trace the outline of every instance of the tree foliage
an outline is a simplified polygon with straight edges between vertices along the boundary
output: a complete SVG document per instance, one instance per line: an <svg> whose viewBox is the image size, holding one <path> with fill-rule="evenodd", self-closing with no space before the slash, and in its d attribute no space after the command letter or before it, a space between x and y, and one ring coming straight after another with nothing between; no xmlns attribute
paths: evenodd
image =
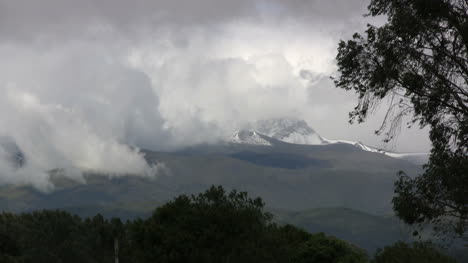
<svg viewBox="0 0 468 263"><path fill-rule="evenodd" d="M293 262L302 263L318 263L322 262L335 263L353 263L366 262L367 257L364 251L354 247L341 240L331 237L327 237L323 234L316 234L299 246L299 250Z"/></svg>
<svg viewBox="0 0 468 263"><path fill-rule="evenodd" d="M436 247L429 243L421 242L417 242L412 244L408 244L401 242L399 242L393 245L388 246L383 249L378 251L373 259L372 263L456 263L456 260L440 252Z"/></svg>
<svg viewBox="0 0 468 263"><path fill-rule="evenodd" d="M326 262L338 262L354 263L367 262L367 257L364 251L341 240L321 234L311 234L290 225L279 226L272 222L272 216L263 210L264 204L260 198L252 199L244 192L232 191L228 193L221 187L213 187L205 192L194 196L182 195L156 209L151 217L122 223L117 217L110 220L98 215L92 218L82 219L62 211L40 211L18 215L7 213L0 214L0 262L14 263L77 262L83 263L114 262L115 256L122 262L164 262L168 263L185 262L235 262L294 262L303 263ZM118 252L113 246L118 243Z"/></svg>
<svg viewBox="0 0 468 263"><path fill-rule="evenodd" d="M386 99L388 107L387 114L380 129L375 132L386 134L386 139L391 141L405 117L411 119L408 125L416 124L422 127L429 126L432 148L429 163L424 166L424 174L414 177L401 173L396 184L396 194L393 200L394 208L399 217L409 224L432 224L444 233L454 233L466 237L468 222L468 52L468 0L371 0L369 7L369 16L383 16L387 18L387 22L381 26L368 25L366 32L362 35L355 32L353 39L339 42L337 59L340 75L335 81L337 87L357 92L359 96L359 103L350 114L350 121L363 122L378 104Z"/></svg>
<svg viewBox="0 0 468 263"><path fill-rule="evenodd" d="M213 187L204 193L191 197L182 195L155 210L154 214L144 222L136 224L135 235L136 246L140 251L140 262L149 262L153 261L164 262L224 262L228 259L233 262L262 262L264 258L270 256L265 250L266 240L266 234L271 216L262 211L263 203L260 199L249 199L246 193L239 193L234 191L227 195L221 187Z"/></svg>
<svg viewBox="0 0 468 263"><path fill-rule="evenodd" d="M138 219L122 223L119 218L107 219L99 214L91 218L82 219L62 211L39 211L21 214L0 213L0 262L11 263L73 262L88 263L114 262L116 254L121 262L155 262L170 263L187 262L202 263L219 262L242 263L246 262L309 263L359 263L370 262L364 251L342 240L321 233L312 234L291 225L277 225L272 220L272 216L264 211L264 204L260 198L252 199L244 192L232 191L228 193L221 187L213 187L205 192L194 196L181 195L161 206L148 219ZM432 247L424 243L410 246L402 242L376 253L375 263L412 262L455 262ZM118 254L115 249L116 239L119 245Z"/></svg>
<svg viewBox="0 0 468 263"><path fill-rule="evenodd" d="M145 221L137 222L133 231L135 235L134 240L139 262L270 262L324 262L319 260L325 248L328 262L340 262L341 259L353 254L356 260L348 262L366 262L366 254L360 249L354 247L343 241L328 237L322 234L313 235L289 225L285 226L278 226L272 222L272 216L263 211L264 204L260 198L252 199L248 197L247 193L234 191L226 193L222 187L212 187L204 193L191 197L183 195L155 210L154 214Z"/></svg>

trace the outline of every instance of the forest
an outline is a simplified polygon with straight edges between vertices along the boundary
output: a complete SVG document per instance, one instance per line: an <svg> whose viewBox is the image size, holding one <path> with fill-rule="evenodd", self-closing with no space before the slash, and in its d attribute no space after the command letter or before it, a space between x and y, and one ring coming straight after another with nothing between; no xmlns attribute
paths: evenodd
<svg viewBox="0 0 468 263"><path fill-rule="evenodd" d="M275 223L273 216L264 210L265 205L261 198L250 198L246 192L226 191L220 186L213 186L205 192L193 196L181 195L155 209L150 218L130 220L123 222L118 218L108 219L99 214L91 218L84 219L63 211L43 210L20 214L4 213L0 214L0 262L10 263L47 262L214 262L341 262L346 263L373 262L377 263L394 262L457 262L429 243L407 244L400 242L377 251L376 255L367 255L364 250L354 245L323 233L310 233L291 225L282 225Z"/></svg>

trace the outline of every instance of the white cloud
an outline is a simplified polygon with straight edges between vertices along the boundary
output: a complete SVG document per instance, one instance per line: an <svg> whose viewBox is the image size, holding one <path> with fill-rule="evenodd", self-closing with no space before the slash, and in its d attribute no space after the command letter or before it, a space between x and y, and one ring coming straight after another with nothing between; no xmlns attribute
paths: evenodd
<svg viewBox="0 0 468 263"><path fill-rule="evenodd" d="M46 0L41 2L0 0L0 94L0 135L12 137L27 157L27 166L18 170L7 162L8 156L0 146L0 183L30 183L44 190L50 189L46 171L56 168L67 169L69 177L80 179L79 169L105 171L115 174L131 173L149 175L161 170L163 166L149 167L140 153L132 146L160 150L167 150L202 142L212 142L255 120L291 116L307 120L311 126L325 137L362 141L377 146L382 138L372 135L379 124L377 117L364 126L348 126L347 112L356 104L356 96L334 88L328 77L336 70L334 59L337 41L363 26L364 20L359 18L365 8L363 1L257 1L253 0L233 1L206 0L198 1L108 1L70 1ZM395 148L404 151L428 150L427 132L404 132Z"/></svg>
<svg viewBox="0 0 468 263"><path fill-rule="evenodd" d="M14 50L12 57L5 56L3 72L7 72L0 80L0 92L4 95L0 99L0 134L11 137L26 156L26 167L15 170L6 170L6 175L1 177L8 182L21 183L28 180L24 177L32 178L32 183L44 190L48 187L44 181L47 177L46 172L55 168L72 170L101 171L115 175L124 174L135 174L153 176L152 168L146 163L143 155L129 145L165 145L157 140L164 141L165 132L162 128L163 121L158 112L158 98L152 91L150 81L144 74L115 62L92 56L94 52L84 52L82 47L78 49L69 48L64 52L50 52L38 55L30 50ZM80 173L67 173L67 175L80 179Z"/></svg>

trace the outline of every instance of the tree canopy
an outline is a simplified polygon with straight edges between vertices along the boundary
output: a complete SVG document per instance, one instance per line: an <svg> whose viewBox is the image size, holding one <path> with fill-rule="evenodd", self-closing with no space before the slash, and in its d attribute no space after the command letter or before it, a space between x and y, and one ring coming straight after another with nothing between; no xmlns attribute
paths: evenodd
<svg viewBox="0 0 468 263"><path fill-rule="evenodd" d="M195 196L182 195L156 209L151 217L144 221L136 222L132 231L136 257L139 262L229 262L311 262L345 262L352 263L367 262L367 254L361 249L353 246L344 241L320 234L311 234L290 225L278 226L272 222L272 216L264 211L264 202L259 198L253 199L248 197L247 193L234 191L226 193L222 187L212 187L205 192Z"/></svg>
<svg viewBox="0 0 468 263"><path fill-rule="evenodd" d="M221 187L213 187L204 192L193 196L181 195L155 209L151 217L124 222L117 218L107 219L99 214L91 218L83 219L63 211L54 211L46 210L20 214L0 213L0 262L10 263L75 262L85 263L114 262L117 257L120 262L164 262L168 263L187 262L228 262L235 263L240 262L331 263L362 263L369 262L369 258L363 250L345 241L320 233L312 234L291 225L278 225L272 221L272 216L264 211L264 202L259 198L252 199L244 192L231 191L227 192ZM430 244L424 243L416 243L412 245L398 243L377 252L373 262L378 263L411 262L456 262L451 258L446 256Z"/></svg>
<svg viewBox="0 0 468 263"><path fill-rule="evenodd" d="M440 252L436 247L429 243L421 242L416 242L412 244L402 243L404 242L399 242L393 245L388 246L383 249L379 250L372 261L372 263L439 263L456 263L456 260Z"/></svg>
<svg viewBox="0 0 468 263"><path fill-rule="evenodd" d="M119 218L107 219L100 215L85 220L62 211L39 211L21 214L0 213L0 262L14 263L43 262L78 262L82 263L115 262L116 257L121 262L164 262L168 263L187 262L201 262L205 263L216 262L284 262L313 263L318 262L355 263L368 262L366 253L361 249L341 240L321 234L312 234L290 225L280 226L272 222L272 216L264 211L264 202L259 198L252 199L244 192L232 191L228 193L221 187L213 187L205 192L194 196L181 195L156 209L150 218L128 221L123 224Z"/></svg>
<svg viewBox="0 0 468 263"><path fill-rule="evenodd" d="M388 20L381 26L368 25L364 34L355 33L350 41L340 41L337 56L339 77L335 78L335 85L340 88L355 91L359 96L359 102L350 115L350 121L363 122L376 107L384 101L388 107L387 113L382 125L375 133L386 133L385 141L391 140L404 120L409 118L408 126L429 127L432 147L429 163L425 165L423 174L415 177L401 172L397 182L393 202L395 211L406 223L420 225L428 224L435 225L438 233L453 234L466 237L468 225L468 55L468 0L371 0L368 8L370 16L383 16Z"/></svg>

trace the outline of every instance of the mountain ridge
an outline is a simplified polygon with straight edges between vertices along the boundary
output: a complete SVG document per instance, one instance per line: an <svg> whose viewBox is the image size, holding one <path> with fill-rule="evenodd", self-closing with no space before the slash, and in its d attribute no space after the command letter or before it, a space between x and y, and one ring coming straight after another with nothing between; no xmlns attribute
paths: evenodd
<svg viewBox="0 0 468 263"><path fill-rule="evenodd" d="M401 153L388 151L369 146L361 142L345 140L328 139L320 135L303 120L287 118L277 118L258 121L253 124L248 125L246 129L242 129L235 133L231 139L226 141L231 143L246 144L269 145L270 147L272 143L272 139L293 144L318 145L343 144L348 144L369 152L382 154L390 157L405 160L420 165L427 163L429 157L429 153Z"/></svg>

